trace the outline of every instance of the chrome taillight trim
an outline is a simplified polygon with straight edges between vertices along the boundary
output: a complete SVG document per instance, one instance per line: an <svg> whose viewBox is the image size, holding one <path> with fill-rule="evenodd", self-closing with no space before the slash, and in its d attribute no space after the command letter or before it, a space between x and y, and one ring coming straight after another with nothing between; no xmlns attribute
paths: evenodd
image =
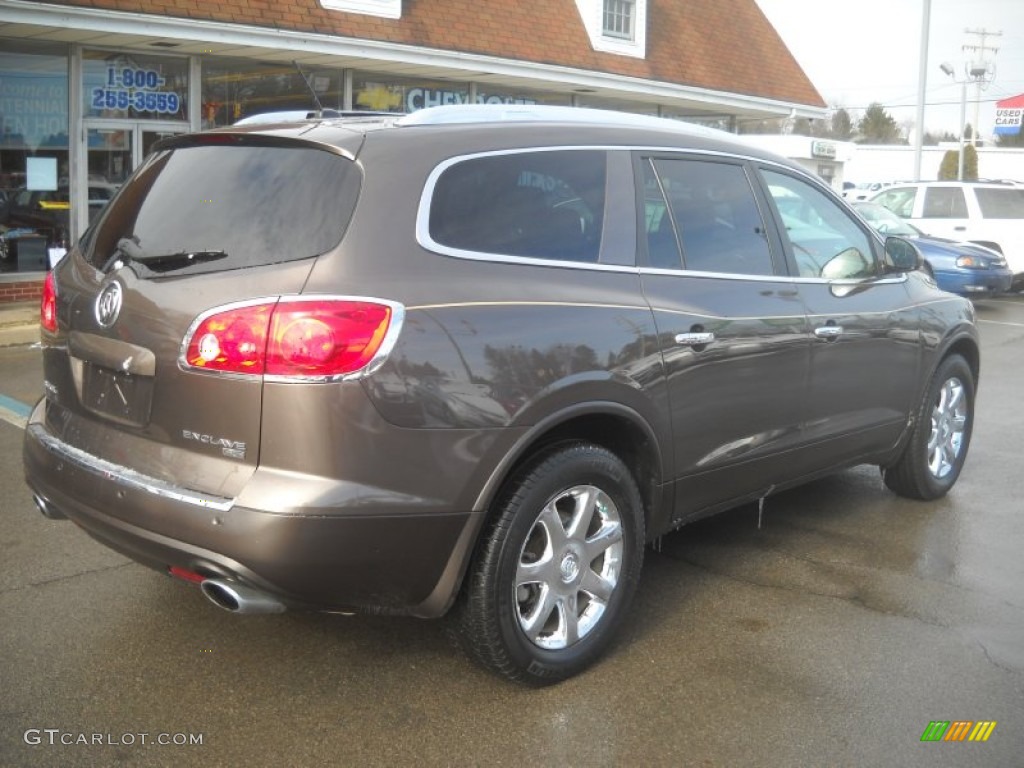
<svg viewBox="0 0 1024 768"><path fill-rule="evenodd" d="M266 382L291 384L326 383L358 380L373 374L385 363L395 345L403 327L406 312L403 303L377 297L325 294L296 294L294 295L268 296L220 305L204 311L194 319L183 337L178 356L178 366L182 371L245 380L261 380ZM303 302L362 302L387 306L391 312L388 329L374 357L358 371L342 374L315 376L260 374L249 374L211 370L190 365L187 361L187 350L194 333L207 318L220 313L263 304L283 304Z"/></svg>

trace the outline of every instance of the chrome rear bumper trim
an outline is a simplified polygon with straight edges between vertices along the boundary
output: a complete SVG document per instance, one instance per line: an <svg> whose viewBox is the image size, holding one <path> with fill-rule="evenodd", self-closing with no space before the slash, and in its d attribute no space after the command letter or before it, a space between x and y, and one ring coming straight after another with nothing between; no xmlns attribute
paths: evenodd
<svg viewBox="0 0 1024 768"><path fill-rule="evenodd" d="M93 475L110 480L120 485L168 499L221 512L229 511L236 501L232 498L220 497L179 488L163 481L140 473L134 470L94 456L82 450L69 445L47 433L44 427L38 423L31 423L26 427L31 436L53 456Z"/></svg>

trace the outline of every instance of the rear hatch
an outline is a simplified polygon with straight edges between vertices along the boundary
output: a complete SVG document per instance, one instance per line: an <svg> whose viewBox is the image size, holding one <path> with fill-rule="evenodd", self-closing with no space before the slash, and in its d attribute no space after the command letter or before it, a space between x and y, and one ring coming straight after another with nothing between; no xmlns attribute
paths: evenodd
<svg viewBox="0 0 1024 768"><path fill-rule="evenodd" d="M220 496L235 496L258 464L263 382L261 374L247 375L244 362L228 373L213 372L219 355L245 355L250 344L246 321L284 296L299 295L318 256L339 246L359 194L360 172L349 155L333 147L278 135L217 133L176 138L157 146L55 273L58 328L53 336L43 334L48 430L61 440L92 455L173 484ZM195 334L191 365L186 340ZM209 350L218 333L220 348Z"/></svg>

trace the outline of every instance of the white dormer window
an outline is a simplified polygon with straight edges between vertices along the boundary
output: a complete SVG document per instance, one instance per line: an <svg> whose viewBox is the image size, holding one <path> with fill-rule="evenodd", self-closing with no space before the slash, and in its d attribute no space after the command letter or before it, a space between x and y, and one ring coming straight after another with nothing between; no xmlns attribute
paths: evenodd
<svg viewBox="0 0 1024 768"><path fill-rule="evenodd" d="M649 0L575 0L578 10L594 50L645 59L646 51L646 13Z"/></svg>
<svg viewBox="0 0 1024 768"><path fill-rule="evenodd" d="M356 13L396 19L401 18L401 0L320 0L320 5L325 9Z"/></svg>
<svg viewBox="0 0 1024 768"><path fill-rule="evenodd" d="M633 40L634 34L635 1L631 0L603 0L603 21L602 34L609 37Z"/></svg>

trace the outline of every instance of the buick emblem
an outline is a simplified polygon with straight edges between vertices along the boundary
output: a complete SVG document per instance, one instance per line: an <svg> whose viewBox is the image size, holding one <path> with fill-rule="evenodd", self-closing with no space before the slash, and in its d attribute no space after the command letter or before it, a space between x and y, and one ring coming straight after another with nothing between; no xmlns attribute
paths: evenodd
<svg viewBox="0 0 1024 768"><path fill-rule="evenodd" d="M116 322L122 305L122 286L116 281L106 285L99 294L96 300L94 309L97 322L102 328L109 328Z"/></svg>

